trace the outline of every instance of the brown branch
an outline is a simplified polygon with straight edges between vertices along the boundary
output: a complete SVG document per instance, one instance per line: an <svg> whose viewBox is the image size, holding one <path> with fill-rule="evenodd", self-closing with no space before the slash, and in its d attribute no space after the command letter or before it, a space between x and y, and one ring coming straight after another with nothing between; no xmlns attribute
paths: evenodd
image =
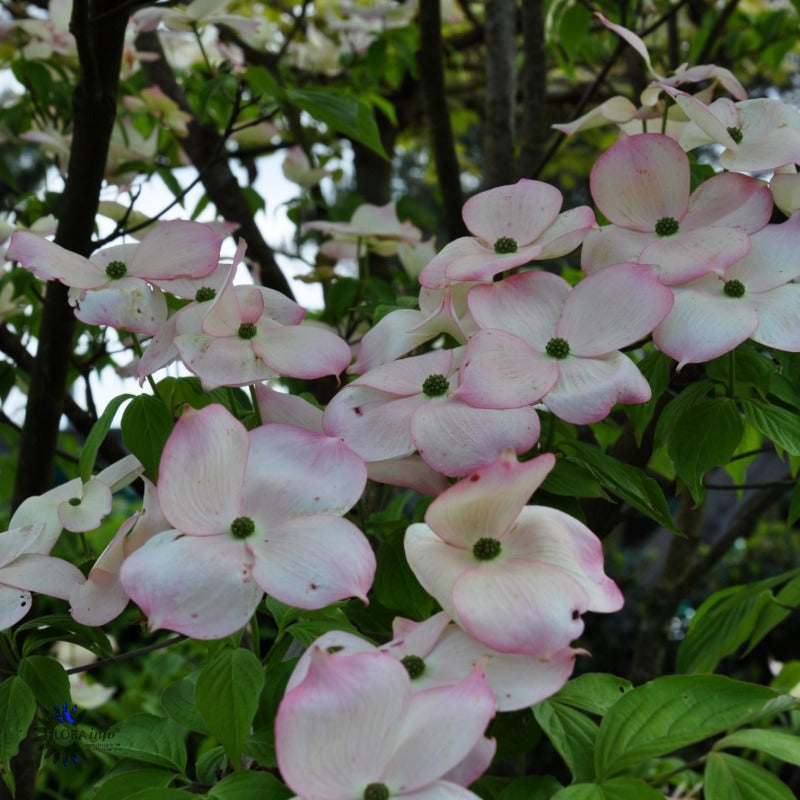
<svg viewBox="0 0 800 800"><path fill-rule="evenodd" d="M419 5L420 48L418 54L418 64L439 188L441 196L447 235L450 240L469 234L460 214L464 201L460 179L460 169L457 157L447 102L442 55L441 18L440 0L427 0Z"/></svg>
<svg viewBox="0 0 800 800"><path fill-rule="evenodd" d="M521 116L520 145L520 174L524 177L532 176L537 164L543 153L548 136L547 121L543 112L546 107L547 51L545 41L543 0L527 0L521 7L521 17L524 59L521 72L522 112Z"/></svg>
<svg viewBox="0 0 800 800"><path fill-rule="evenodd" d="M92 250L92 236L111 134L115 118L118 81L127 15L114 12L118 4L112 0L75 0L71 27L77 41L80 66L80 79L73 96L74 129L67 174L55 239L56 243L80 255L88 256ZM38 347L31 375L26 416L20 441L20 452L12 505L16 507L28 496L40 494L49 488L53 466L60 418L65 404L68 371L76 322L67 300L67 287L57 282L49 282L38 335ZM103 19L94 22L92 15Z"/></svg>
<svg viewBox="0 0 800 800"><path fill-rule="evenodd" d="M239 233L248 243L248 259L259 266L257 278L262 285L276 290L293 299L293 294L286 278L281 271L276 261L272 250L262 236L242 190L230 167L225 153L224 140L215 127L197 120L167 61L156 32L142 32L137 38L137 48L141 51L158 54L158 60L142 62L142 69L150 80L155 84L184 111L193 115L188 125L188 135L181 140L182 147L200 173L202 182L208 196L225 219L239 224Z"/></svg>
<svg viewBox="0 0 800 800"><path fill-rule="evenodd" d="M516 49L515 45L516 5L515 0L494 0L485 6L486 74L485 116L483 134L483 189L514 183L518 177L515 155L515 111L516 83L514 59Z"/></svg>
<svg viewBox="0 0 800 800"><path fill-rule="evenodd" d="M27 350L19 339L4 326L0 326L0 350L10 357L18 367L29 374L33 374L35 359ZM87 437L97 418L82 408L69 394L65 394L63 412L78 432ZM106 437L100 447L101 454L111 463L119 460L127 455L127 451L118 445L113 439Z"/></svg>
<svg viewBox="0 0 800 800"><path fill-rule="evenodd" d="M714 542L703 555L697 556L700 542L699 527L702 509L690 509L691 501L688 491L683 494L679 527L686 534L685 538L676 537L672 539L662 571L643 604L640 627L631 670L631 679L638 684L663 674L667 643L667 629L679 603L698 582L703 579L727 552L737 539L750 537L756 532L758 520L786 492L786 487L781 481L753 494L742 503L725 532ZM687 527L685 520L691 522Z"/></svg>

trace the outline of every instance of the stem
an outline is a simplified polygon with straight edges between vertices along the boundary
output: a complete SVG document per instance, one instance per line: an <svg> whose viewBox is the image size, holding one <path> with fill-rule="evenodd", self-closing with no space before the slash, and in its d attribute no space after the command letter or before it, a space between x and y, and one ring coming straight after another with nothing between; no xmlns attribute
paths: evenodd
<svg viewBox="0 0 800 800"><path fill-rule="evenodd" d="M263 422L257 397L255 389L255 385L250 384L249 388L251 399L252 400L254 413L257 423L256 427L259 427L263 425Z"/></svg>
<svg viewBox="0 0 800 800"><path fill-rule="evenodd" d="M162 649L187 639L185 635L179 634L172 638L125 653L105 659L99 660L83 666L72 668L66 671L67 675L75 674L97 669L104 666L117 663L135 658L140 655Z"/></svg>
<svg viewBox="0 0 800 800"><path fill-rule="evenodd" d="M736 361L735 350L731 350L728 355L728 364L729 370L728 379L728 389L727 393L728 397L733 398L735 397L736 367Z"/></svg>

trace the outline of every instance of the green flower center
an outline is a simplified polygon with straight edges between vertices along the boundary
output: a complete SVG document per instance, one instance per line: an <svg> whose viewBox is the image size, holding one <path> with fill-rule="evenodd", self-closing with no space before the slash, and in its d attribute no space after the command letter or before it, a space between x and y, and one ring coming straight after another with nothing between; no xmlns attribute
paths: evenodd
<svg viewBox="0 0 800 800"><path fill-rule="evenodd" d="M80 505L82 501L81 498L75 497L68 500L69 505L76 507Z"/></svg>
<svg viewBox="0 0 800 800"><path fill-rule="evenodd" d="M114 260L109 263L105 269L107 276L113 280L122 279L127 273L127 267L125 263L118 260Z"/></svg>
<svg viewBox="0 0 800 800"><path fill-rule="evenodd" d="M238 539L245 539L252 535L255 531L255 524L251 518L242 516L233 520L230 527L232 535Z"/></svg>
<svg viewBox="0 0 800 800"><path fill-rule="evenodd" d="M743 283L737 279L733 279L725 282L723 289L726 296L733 298L741 298L745 293L745 287Z"/></svg>
<svg viewBox="0 0 800 800"><path fill-rule="evenodd" d="M727 128L727 132L736 144L740 144L743 138L743 133L741 128L732 126Z"/></svg>
<svg viewBox="0 0 800 800"><path fill-rule="evenodd" d="M499 555L502 549L501 542L494 538L486 537L482 537L473 545L473 554L476 559L483 561L493 560Z"/></svg>
<svg viewBox="0 0 800 800"><path fill-rule="evenodd" d="M663 237L675 234L679 229L679 222L672 217L663 217L656 222L654 230L658 236Z"/></svg>
<svg viewBox="0 0 800 800"><path fill-rule="evenodd" d="M518 249L518 245L515 239L511 237L505 237L505 236L497 239L494 245L495 252L499 254L508 254L515 253Z"/></svg>
<svg viewBox="0 0 800 800"><path fill-rule="evenodd" d="M413 680L421 676L425 669L425 664L423 659L416 655L409 655L402 658L401 662L406 669L412 681Z"/></svg>
<svg viewBox="0 0 800 800"><path fill-rule="evenodd" d="M446 377L440 374L432 374L425 379L422 388L423 393L429 397L437 397L445 394L449 387L449 383Z"/></svg>
<svg viewBox="0 0 800 800"><path fill-rule="evenodd" d="M239 326L238 333L239 337L246 340L251 339L255 337L257 332L257 326L253 323L243 323Z"/></svg>
<svg viewBox="0 0 800 800"><path fill-rule="evenodd" d="M210 287L202 287L197 290L195 297L196 302L203 302L211 300L216 297L216 290Z"/></svg>
<svg viewBox="0 0 800 800"><path fill-rule="evenodd" d="M545 349L546 353L551 357L559 360L564 359L570 354L570 347L568 343L565 339L558 337L554 337L547 342Z"/></svg>
<svg viewBox="0 0 800 800"><path fill-rule="evenodd" d="M390 794L388 787L382 783L370 783L365 789L363 795L363 800L389 800Z"/></svg>

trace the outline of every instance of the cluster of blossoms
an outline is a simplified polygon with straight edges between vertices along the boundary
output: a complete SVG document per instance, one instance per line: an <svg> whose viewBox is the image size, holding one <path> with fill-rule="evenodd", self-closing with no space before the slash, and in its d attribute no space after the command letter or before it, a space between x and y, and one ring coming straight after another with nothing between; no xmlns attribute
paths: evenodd
<svg viewBox="0 0 800 800"><path fill-rule="evenodd" d="M594 164L589 181L594 202L610 224L600 226L587 205L563 212L561 192L540 181L524 180L475 195L463 208L468 235L430 255L419 272L419 308L392 311L362 338L354 360L350 345L324 326L304 321L304 310L272 289L233 283L246 249L241 241L231 264L219 262L222 238L231 228L176 221L156 225L136 244L116 245L84 259L29 231L14 232L6 255L41 278L66 283L77 318L150 338L136 368L139 379L178 359L208 388L254 385L260 423L249 430L221 404L183 410L165 446L154 484L132 456L84 483L79 478L20 505L0 541L0 630L13 625L29 611L32 590L70 601L73 617L87 625L105 625L134 600L152 629L169 629L200 639L222 638L245 626L266 594L292 607L317 610L350 597L367 601L377 567L372 545L347 515L363 495L367 478L437 496L420 523L409 526L403 539L408 566L443 610L424 622L396 618L391 641L378 646L337 630L315 641L298 662L276 717L275 745L282 776L299 797L338 800L406 798L475 798L466 787L488 767L496 746L484 733L493 713L526 707L558 691L572 672L585 611L614 612L623 606L620 590L604 573L601 543L582 523L555 509L527 504L556 461L538 447L541 412L576 425L600 422L620 403L646 403L652 391L626 350L649 338L680 365L714 359L749 338L775 348L800 352L800 217L800 113L771 101L707 102L676 87L713 77L738 97L738 83L725 71L698 68L655 80L648 98L672 97L685 120L661 133L626 133ZM425 252L420 233L388 207L362 207L349 223L313 223L308 227L335 236L328 255L358 258L361 245L380 253ZM87 574L50 553L62 531L94 531L110 511L112 492L142 476L143 506L123 524ZM274 378L338 376L348 369L354 376L323 409L264 384ZM740 172L722 172L691 191L689 149L710 141L725 148L720 161L727 170L779 170L770 183ZM575 284L531 264L565 256L580 247L584 277ZM646 120L650 113L638 110L628 119L609 101L606 118ZM789 219L769 224L776 203ZM634 35L607 23L638 48Z"/></svg>

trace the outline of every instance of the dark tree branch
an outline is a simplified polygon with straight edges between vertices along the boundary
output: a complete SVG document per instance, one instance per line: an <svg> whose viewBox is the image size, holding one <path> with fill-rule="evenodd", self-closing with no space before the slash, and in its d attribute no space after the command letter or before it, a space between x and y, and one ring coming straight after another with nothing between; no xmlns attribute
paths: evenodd
<svg viewBox="0 0 800 800"><path fill-rule="evenodd" d="M486 76L485 114L483 136L483 177L482 188L487 189L516 182L518 176L515 154L515 111L516 83L514 59L515 55L516 0L494 0L485 6Z"/></svg>
<svg viewBox="0 0 800 800"><path fill-rule="evenodd" d="M521 72L522 111L520 136L520 174L524 177L531 177L544 151L548 135L547 121L544 112L546 105L546 86L547 54L544 27L544 10L542 0L528 0L522 3L521 14L524 59Z"/></svg>
<svg viewBox="0 0 800 800"><path fill-rule="evenodd" d="M75 0L71 28L77 41L80 64L80 78L73 97L74 130L68 168L55 239L56 243L80 255L88 256L92 250L92 235L116 108L116 98L127 14L114 13L119 5L112 0ZM20 453L12 505L15 509L27 496L40 494L49 488L53 466L59 422L65 403L68 372L75 328L75 318L67 300L67 287L57 282L50 282L47 288L38 339L37 354L33 365L26 412L20 443Z"/></svg>
<svg viewBox="0 0 800 800"><path fill-rule="evenodd" d="M35 359L27 350L19 339L15 336L4 326L0 326L0 350L10 357L19 368L32 375L35 365ZM84 436L88 435L96 420L94 416L82 408L69 394L65 394L64 401L64 413L77 431ZM115 462L129 454L117 444L112 438L106 437L99 450L109 462Z"/></svg>
<svg viewBox="0 0 800 800"><path fill-rule="evenodd" d="M441 16L439 0L427 0L420 5L419 15L420 45L418 56L418 64L439 188L441 193L447 235L450 240L469 234L460 215L464 200L460 180L460 169L456 153L446 96L442 55Z"/></svg>
<svg viewBox="0 0 800 800"><path fill-rule="evenodd" d="M752 495L742 503L727 529L708 549L703 555L698 555L701 509L690 509L691 499L685 491L682 508L685 514L678 522L687 538L676 537L672 540L662 572L645 601L642 612L642 620L633 660L631 678L636 683L647 681L663 673L666 656L667 629L679 603L695 585L705 577L739 538L748 538L756 532L758 522L765 512L775 504L786 491L786 483L778 481Z"/></svg>
<svg viewBox="0 0 800 800"><path fill-rule="evenodd" d="M258 265L257 281L266 287L274 289L293 299L293 294L286 278L281 271L276 261L272 250L262 236L242 190L228 163L223 138L214 126L200 122L196 119L183 91L177 82L155 32L142 32L137 38L137 46L139 50L158 54L159 60L142 62L142 69L150 80L155 84L184 111L193 115L188 125L188 134L180 143L200 174L203 185L210 199L224 218L239 225L239 233L248 243L248 260Z"/></svg>

